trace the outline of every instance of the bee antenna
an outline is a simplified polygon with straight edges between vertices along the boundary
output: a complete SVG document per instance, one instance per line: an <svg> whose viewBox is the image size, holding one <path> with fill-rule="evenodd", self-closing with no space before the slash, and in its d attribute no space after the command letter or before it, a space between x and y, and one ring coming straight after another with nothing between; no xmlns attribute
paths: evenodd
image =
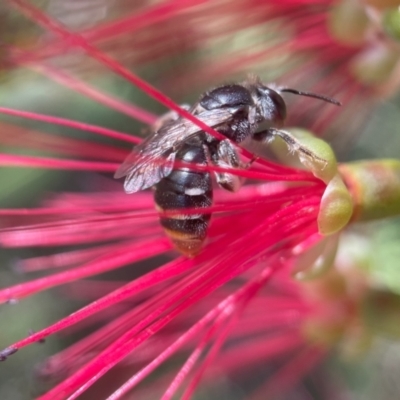
<svg viewBox="0 0 400 400"><path fill-rule="evenodd" d="M286 92L295 94L303 96L310 97L318 99L340 106L342 105L342 103L333 98L314 93L310 92L295 90L297 89L285 88L279 88L280 93L281 92Z"/></svg>

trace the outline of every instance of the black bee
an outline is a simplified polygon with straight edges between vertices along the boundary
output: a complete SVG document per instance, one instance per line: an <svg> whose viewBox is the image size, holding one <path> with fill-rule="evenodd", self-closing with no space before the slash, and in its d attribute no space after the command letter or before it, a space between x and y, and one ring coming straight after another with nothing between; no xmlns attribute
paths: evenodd
<svg viewBox="0 0 400 400"><path fill-rule="evenodd" d="M124 186L126 193L132 193L155 186L155 202L160 211L182 209L182 213L169 216L161 216L161 222L167 234L181 252L189 256L194 256L200 251L206 237L210 213L188 214L183 210L209 207L212 203L212 182L210 173L206 171L198 171L182 166L181 162L237 168L243 167L234 145L239 144L248 138L258 141L267 142L277 136L281 137L291 149L312 158L317 157L299 143L290 133L280 130L286 117L286 105L280 93L286 92L315 98L339 105L336 100L316 94L287 88L267 86L254 76L241 84L229 84L218 87L202 95L197 103L191 107L185 107L189 112L227 138L220 140L202 130L198 126L173 112L167 114L156 122L153 134L134 149L114 175L115 179L126 176ZM241 182L240 178L232 174L224 172L214 172L219 186L232 192L239 189ZM256 132L261 123L267 128ZM175 160L181 164L176 166Z"/></svg>

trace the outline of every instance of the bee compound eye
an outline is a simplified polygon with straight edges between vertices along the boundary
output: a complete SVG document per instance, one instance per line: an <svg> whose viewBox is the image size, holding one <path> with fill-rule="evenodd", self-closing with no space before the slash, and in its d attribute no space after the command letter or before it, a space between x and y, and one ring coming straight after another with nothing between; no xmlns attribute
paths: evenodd
<svg viewBox="0 0 400 400"><path fill-rule="evenodd" d="M280 94L272 89L263 87L257 90L261 93L261 106L264 118L267 120L274 122L281 123L286 119L287 112L286 111L286 105L284 100Z"/></svg>

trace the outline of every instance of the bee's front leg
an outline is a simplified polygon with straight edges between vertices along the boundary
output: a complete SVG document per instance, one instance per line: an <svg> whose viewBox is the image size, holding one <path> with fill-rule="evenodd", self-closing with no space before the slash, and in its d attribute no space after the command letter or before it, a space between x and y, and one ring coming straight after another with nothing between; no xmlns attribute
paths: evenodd
<svg viewBox="0 0 400 400"><path fill-rule="evenodd" d="M297 138L290 132L273 128L270 128L263 131L257 132L252 137L254 140L263 142L268 143L272 141L276 137L280 137L286 144L288 148L290 153L295 153L301 158L312 160L310 161L322 163L325 167L328 161L320 157L306 145L302 141Z"/></svg>

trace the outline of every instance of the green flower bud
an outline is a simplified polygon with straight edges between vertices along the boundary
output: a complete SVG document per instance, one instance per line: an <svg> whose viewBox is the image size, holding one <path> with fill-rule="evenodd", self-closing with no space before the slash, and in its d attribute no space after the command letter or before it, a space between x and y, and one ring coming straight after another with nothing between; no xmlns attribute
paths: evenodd
<svg viewBox="0 0 400 400"><path fill-rule="evenodd" d="M389 36L396 40L400 40L400 10L399 8L395 8L393 9L389 9L384 12L382 21L382 25L384 30L388 35Z"/></svg>
<svg viewBox="0 0 400 400"><path fill-rule="evenodd" d="M294 278L300 281L305 281L317 278L325 274L333 265L337 252L339 240L339 234L319 241L316 245L299 255L293 268L292 271ZM295 253L296 248L294 250Z"/></svg>
<svg viewBox="0 0 400 400"><path fill-rule="evenodd" d="M399 54L387 45L388 44L380 43L366 49L357 56L351 63L350 68L354 76L360 83L368 85L377 85L385 83L391 78L393 72L398 64L399 58Z"/></svg>
<svg viewBox="0 0 400 400"><path fill-rule="evenodd" d="M400 160L383 160L363 161L343 164L339 166L339 171L351 194L354 207L354 212L352 217L352 221L365 221L400 215Z"/></svg>
<svg viewBox="0 0 400 400"><path fill-rule="evenodd" d="M321 200L320 209L318 216L318 226L319 232L323 235L331 235L343 229L349 222L353 213L353 201L350 193L339 174L336 174L335 176L328 184Z"/></svg>
<svg viewBox="0 0 400 400"><path fill-rule="evenodd" d="M369 20L367 15L365 6L362 2L355 0L343 0L333 7L328 20L328 28L332 37L342 44L356 46L362 44L365 39L367 30L369 27Z"/></svg>
<svg viewBox="0 0 400 400"><path fill-rule="evenodd" d="M277 137L270 145L272 149L279 159L287 165L295 167L302 167L310 171L318 178L327 183L337 174L337 163L335 155L330 145L323 140L315 136L310 132L304 129L296 128L291 128L287 130L296 143L296 147L287 149L287 144L281 138Z"/></svg>

